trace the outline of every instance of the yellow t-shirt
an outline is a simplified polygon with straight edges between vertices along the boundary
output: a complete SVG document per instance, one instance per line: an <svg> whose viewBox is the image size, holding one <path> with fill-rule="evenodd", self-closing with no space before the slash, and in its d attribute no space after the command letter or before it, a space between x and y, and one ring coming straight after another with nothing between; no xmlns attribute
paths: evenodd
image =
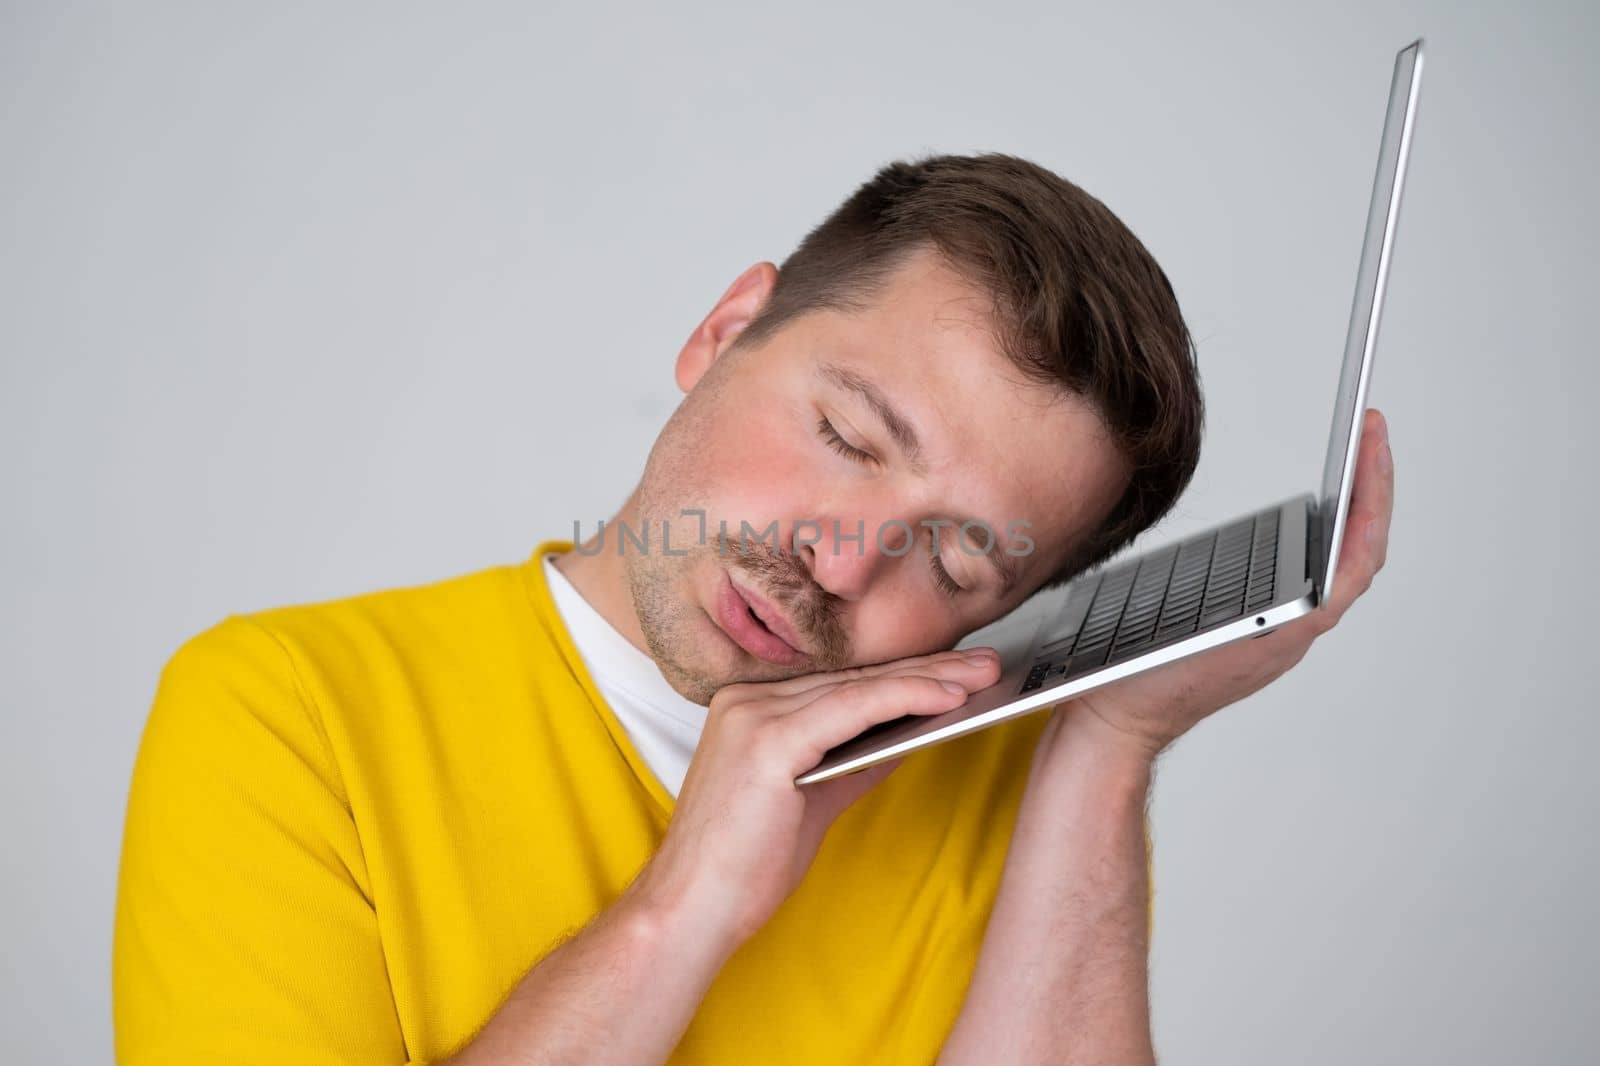
<svg viewBox="0 0 1600 1066"><path fill-rule="evenodd" d="M499 567L429 585L232 617L183 644L164 669L134 770L120 875L113 964L117 1057L127 1066L427 1063L448 1055L483 1025L527 969L616 899L661 842L674 806L603 702L564 630L546 585L540 556L571 544L547 542L524 565ZM915 754L835 823L806 879L763 929L736 952L711 986L670 1062L716 1064L931 1063L960 1010L992 906L1036 739L1049 716L1039 713Z"/></svg>

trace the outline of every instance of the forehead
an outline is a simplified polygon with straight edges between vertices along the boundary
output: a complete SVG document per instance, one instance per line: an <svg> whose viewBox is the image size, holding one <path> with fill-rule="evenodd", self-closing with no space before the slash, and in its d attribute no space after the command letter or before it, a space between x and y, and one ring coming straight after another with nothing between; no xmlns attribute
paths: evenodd
<svg viewBox="0 0 1600 1066"><path fill-rule="evenodd" d="M872 383L916 428L923 447L929 491L967 516L989 522L1003 535L1008 523L1024 520L1048 571L1108 513L1126 481L1127 468L1108 430L1090 403L1075 394L1027 380L1000 348L989 297L931 252L918 252L890 276L869 305L860 311L809 316L809 355L820 365L837 366ZM822 387L838 389L831 375L818 374ZM1024 560L1026 572L1039 566L1041 559Z"/></svg>

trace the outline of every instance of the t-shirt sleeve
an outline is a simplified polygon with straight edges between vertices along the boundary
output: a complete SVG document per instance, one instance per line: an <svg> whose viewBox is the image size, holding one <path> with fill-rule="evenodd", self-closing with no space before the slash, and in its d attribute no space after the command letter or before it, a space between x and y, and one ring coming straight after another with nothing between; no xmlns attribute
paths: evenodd
<svg viewBox="0 0 1600 1066"><path fill-rule="evenodd" d="M162 673L132 775L119 880L113 955L113 990L117 1060L125 1066L180 1066L196 1063L400 1066L407 1058L386 973L377 917L356 827L317 707L308 698L285 646L256 619L234 616L189 641L174 654Z"/></svg>

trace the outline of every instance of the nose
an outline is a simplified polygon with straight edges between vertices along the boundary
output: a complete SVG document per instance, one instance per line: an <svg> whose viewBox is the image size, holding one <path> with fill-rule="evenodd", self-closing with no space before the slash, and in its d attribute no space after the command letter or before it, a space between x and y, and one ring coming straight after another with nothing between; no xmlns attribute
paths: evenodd
<svg viewBox="0 0 1600 1066"><path fill-rule="evenodd" d="M914 542L912 534L899 523L889 523L889 528L881 528L863 519L852 521L831 519L802 525L795 530L799 553L814 581L828 593L843 600L854 601L863 597L887 562L905 556Z"/></svg>

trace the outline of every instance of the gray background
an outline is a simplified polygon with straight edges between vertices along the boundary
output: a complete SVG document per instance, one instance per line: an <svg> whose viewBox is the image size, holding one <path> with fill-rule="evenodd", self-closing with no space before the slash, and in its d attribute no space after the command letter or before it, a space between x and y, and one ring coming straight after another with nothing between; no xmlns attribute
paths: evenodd
<svg viewBox="0 0 1600 1066"><path fill-rule="evenodd" d="M1392 419L1400 489L1389 566L1368 598L1287 679L1201 727L1167 758L1158 777L1154 1008L1159 1050L1173 1063L1575 1062L1596 1045L1594 785L1588 763L1600 737L1592 630L1595 344L1586 316L1596 285L1594 6L1388 3L1186 5L1013 3L838 6L672 5L672 12L573 5L104 5L6 2L0 9L0 550L0 761L5 874L0 909L0 1043L11 1061L91 1063L110 1058L108 954L122 812L130 765L160 666L182 640L229 613L418 582L524 558L538 540L612 513L675 400L670 359L727 283L751 261L778 258L853 187L889 158L928 151L1007 150L1050 166L1104 198L1144 238L1171 274L1202 350L1211 424L1199 477L1161 539L1316 483L1393 51L1420 33L1431 47L1373 399Z"/></svg>

